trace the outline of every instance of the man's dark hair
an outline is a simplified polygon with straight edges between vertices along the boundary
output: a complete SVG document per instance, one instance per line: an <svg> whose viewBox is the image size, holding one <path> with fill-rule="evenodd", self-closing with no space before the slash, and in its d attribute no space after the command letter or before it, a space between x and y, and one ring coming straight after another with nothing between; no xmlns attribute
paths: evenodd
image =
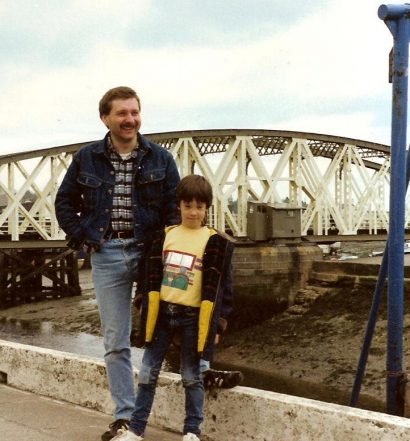
<svg viewBox="0 0 410 441"><path fill-rule="evenodd" d="M121 99L123 100L131 98L135 98L138 102L139 110L141 110L141 105L140 100L136 92L132 89L124 86L113 88L107 91L101 99L99 103L99 111L100 117L103 115L107 115L110 113L112 106L112 101L117 99Z"/></svg>
<svg viewBox="0 0 410 441"><path fill-rule="evenodd" d="M176 197L178 205L182 201L189 202L194 199L198 202L206 203L206 208L210 207L212 203L213 194L211 185L209 183L203 176L193 174L185 177L180 181L176 189Z"/></svg>

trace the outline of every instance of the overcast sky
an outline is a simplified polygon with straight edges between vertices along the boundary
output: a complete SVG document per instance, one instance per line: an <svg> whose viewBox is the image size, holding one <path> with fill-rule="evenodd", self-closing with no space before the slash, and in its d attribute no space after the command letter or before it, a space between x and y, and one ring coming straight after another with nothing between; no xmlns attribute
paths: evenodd
<svg viewBox="0 0 410 441"><path fill-rule="evenodd" d="M377 15L378 8L383 2L371 0L40 0L0 0L0 80L2 96L0 103L0 154L99 139L105 134L105 128L99 119L98 101L107 89L120 85L132 86L142 99L142 133L219 128L233 129L240 128L307 131L349 137L390 144L391 86L388 82L388 54L393 44L391 33Z"/></svg>

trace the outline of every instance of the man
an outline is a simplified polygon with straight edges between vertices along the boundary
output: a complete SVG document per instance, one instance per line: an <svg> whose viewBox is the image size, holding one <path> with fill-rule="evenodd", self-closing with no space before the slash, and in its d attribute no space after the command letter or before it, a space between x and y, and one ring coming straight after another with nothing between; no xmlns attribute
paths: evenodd
<svg viewBox="0 0 410 441"><path fill-rule="evenodd" d="M117 87L106 92L99 104L100 118L109 131L103 140L86 145L76 153L58 191L55 204L57 220L68 237L68 246L74 249L86 248L91 254L92 275L101 321L105 350L105 360L110 391L114 404L114 421L102 436L102 441L107 441L114 437L119 429L127 429L135 400L134 380L130 347L131 315L131 297L133 285L136 280L145 237L152 231L174 224L178 221L175 199L175 190L179 180L177 168L171 154L160 146L149 141L139 133L141 122L141 102L135 91L127 87Z"/></svg>

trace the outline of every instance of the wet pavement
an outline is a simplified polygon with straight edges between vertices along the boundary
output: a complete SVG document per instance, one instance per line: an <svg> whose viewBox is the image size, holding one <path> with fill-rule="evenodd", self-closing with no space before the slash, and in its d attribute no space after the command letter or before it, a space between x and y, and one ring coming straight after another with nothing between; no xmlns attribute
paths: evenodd
<svg viewBox="0 0 410 441"><path fill-rule="evenodd" d="M0 440L6 441L99 441L103 432L111 421L111 417L102 413L27 392L18 390L4 385L0 385ZM181 440L182 435L164 431L149 426L146 432L145 441L174 441Z"/></svg>

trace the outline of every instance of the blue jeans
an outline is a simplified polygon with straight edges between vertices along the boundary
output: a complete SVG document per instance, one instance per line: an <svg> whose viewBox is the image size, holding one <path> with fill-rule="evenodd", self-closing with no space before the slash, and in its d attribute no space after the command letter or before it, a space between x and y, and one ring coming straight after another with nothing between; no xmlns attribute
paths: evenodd
<svg viewBox="0 0 410 441"><path fill-rule="evenodd" d="M162 302L161 301L159 314L155 330L153 342L145 349L138 378L138 388L134 411L131 418L130 427L133 432L140 435L144 433L153 402L158 377L165 355L175 333L179 331L181 344L180 349L180 368L185 395L185 416L183 434L190 432L199 435L200 431L199 427L203 419L204 388L200 377L199 360L197 349L199 308L194 308Z"/></svg>
<svg viewBox="0 0 410 441"><path fill-rule="evenodd" d="M133 367L131 361L130 337L131 323L132 288L137 275L139 261L142 255L142 245L134 239L112 239L103 243L99 252L94 252L91 256L92 274L104 340L105 353L104 357L107 371L110 392L115 405L114 414L114 419L130 419L134 407L135 395Z"/></svg>

